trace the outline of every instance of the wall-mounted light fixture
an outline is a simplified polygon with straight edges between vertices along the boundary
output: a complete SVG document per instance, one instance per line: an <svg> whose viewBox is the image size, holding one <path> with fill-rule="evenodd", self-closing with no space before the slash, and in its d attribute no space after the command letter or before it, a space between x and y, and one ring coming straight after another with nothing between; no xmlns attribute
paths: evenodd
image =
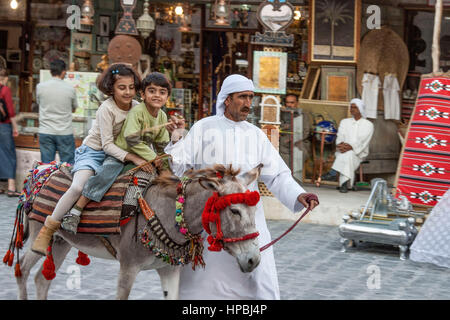
<svg viewBox="0 0 450 320"><path fill-rule="evenodd" d="M14 10L16 10L18 7L18 2L16 0L12 0L10 3L10 7Z"/></svg>
<svg viewBox="0 0 450 320"><path fill-rule="evenodd" d="M94 8L92 3L91 0L85 0L81 9L81 11L82 19L81 19L80 23L84 25L93 25L93 21L92 19L94 16Z"/></svg>
<svg viewBox="0 0 450 320"><path fill-rule="evenodd" d="M175 11L174 9L176 15L178 16L182 16L184 11L183 10L183 6L179 4L175 7Z"/></svg>
<svg viewBox="0 0 450 320"><path fill-rule="evenodd" d="M295 7L294 14L294 20L298 21L299 20L302 18L302 13L299 7Z"/></svg>
<svg viewBox="0 0 450 320"><path fill-rule="evenodd" d="M149 15L149 5L148 0L145 0L144 5L143 13L141 17L137 20L137 23L136 27L141 35L144 39L148 38L150 34L155 28L155 22L153 18Z"/></svg>
<svg viewBox="0 0 450 320"><path fill-rule="evenodd" d="M215 21L216 19L215 25L228 25L230 24L228 19L230 14L230 0L215 0L214 11L215 17Z"/></svg>

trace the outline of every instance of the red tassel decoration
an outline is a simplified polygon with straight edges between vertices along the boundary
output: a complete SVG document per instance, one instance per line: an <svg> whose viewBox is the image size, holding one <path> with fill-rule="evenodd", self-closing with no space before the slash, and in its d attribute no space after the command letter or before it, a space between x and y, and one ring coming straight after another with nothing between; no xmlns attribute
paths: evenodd
<svg viewBox="0 0 450 320"><path fill-rule="evenodd" d="M54 279L56 275L55 271L55 267L51 251L51 247L50 246L47 250L47 257L45 261L44 261L42 273L44 277L48 280L50 280Z"/></svg>
<svg viewBox="0 0 450 320"><path fill-rule="evenodd" d="M217 252L221 251L221 250L223 247L221 243L221 242L214 238L210 235L209 235L207 239L207 240L210 245L208 248L208 250Z"/></svg>
<svg viewBox="0 0 450 320"><path fill-rule="evenodd" d="M11 254L11 250L8 250L3 259L3 263L7 264L9 260L9 258Z"/></svg>
<svg viewBox="0 0 450 320"><path fill-rule="evenodd" d="M8 265L10 268L13 264L14 256L14 254L12 251L9 256Z"/></svg>
<svg viewBox="0 0 450 320"><path fill-rule="evenodd" d="M86 266L90 264L90 260L88 256L84 253L80 251L78 251L78 258L76 259L76 263L83 266Z"/></svg>
<svg viewBox="0 0 450 320"><path fill-rule="evenodd" d="M21 277L22 275L20 268L20 264L17 262L15 266L15 277Z"/></svg>
<svg viewBox="0 0 450 320"><path fill-rule="evenodd" d="M18 234L17 234L15 246L20 249L23 248L23 224L20 224L18 228Z"/></svg>

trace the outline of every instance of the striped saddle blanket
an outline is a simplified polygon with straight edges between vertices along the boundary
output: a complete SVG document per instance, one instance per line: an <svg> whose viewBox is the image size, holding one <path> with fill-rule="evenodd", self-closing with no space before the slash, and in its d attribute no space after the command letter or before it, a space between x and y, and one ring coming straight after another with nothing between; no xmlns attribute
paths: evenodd
<svg viewBox="0 0 450 320"><path fill-rule="evenodd" d="M125 174L119 176L100 202L91 201L83 210L78 228L78 233L98 234L119 234L122 210L122 205L132 176ZM62 167L50 176L43 185L33 202L32 208L29 214L29 218L42 222L46 219L47 215L51 215L58 201L61 197L69 188L72 182L72 175L67 167Z"/></svg>

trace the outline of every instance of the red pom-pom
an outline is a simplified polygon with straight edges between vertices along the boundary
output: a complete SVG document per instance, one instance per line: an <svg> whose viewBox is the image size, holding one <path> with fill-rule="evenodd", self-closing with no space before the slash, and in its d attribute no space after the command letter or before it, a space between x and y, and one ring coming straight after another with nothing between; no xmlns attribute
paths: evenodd
<svg viewBox="0 0 450 320"><path fill-rule="evenodd" d="M3 263L7 264L9 260L9 258L11 254L11 250L8 250L3 259Z"/></svg>
<svg viewBox="0 0 450 320"><path fill-rule="evenodd" d="M212 251L216 251L217 252L221 251L223 247L220 241L218 241L210 235L209 235L207 239L210 246L209 245L208 250Z"/></svg>
<svg viewBox="0 0 450 320"><path fill-rule="evenodd" d="M20 268L20 264L18 263L16 263L15 268L15 277L21 277L22 275Z"/></svg>
<svg viewBox="0 0 450 320"><path fill-rule="evenodd" d="M90 260L88 256L84 253L80 251L78 251L78 258L76 259L76 263L83 266L86 266L90 264Z"/></svg>
<svg viewBox="0 0 450 320"><path fill-rule="evenodd" d="M50 280L54 279L56 275L55 271L55 267L53 259L51 252L51 247L50 247L46 250L48 251L46 260L45 260L43 264L43 268L42 273L44 277L48 280Z"/></svg>
<svg viewBox="0 0 450 320"><path fill-rule="evenodd" d="M9 266L11 267L13 264L14 257L14 253L12 251L9 256L8 265Z"/></svg>
<svg viewBox="0 0 450 320"><path fill-rule="evenodd" d="M254 192L249 192L246 194L246 198L245 201L248 206L252 206L256 205L259 202L260 198L260 194L256 191L252 191Z"/></svg>

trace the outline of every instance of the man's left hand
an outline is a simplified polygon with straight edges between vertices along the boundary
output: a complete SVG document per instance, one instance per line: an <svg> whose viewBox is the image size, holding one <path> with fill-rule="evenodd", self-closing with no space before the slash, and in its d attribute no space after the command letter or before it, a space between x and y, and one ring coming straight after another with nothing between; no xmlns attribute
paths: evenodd
<svg viewBox="0 0 450 320"><path fill-rule="evenodd" d="M310 209L312 211L318 204L319 206L319 201L317 195L316 195L312 193L301 193L298 197L298 201L306 208Z"/></svg>

